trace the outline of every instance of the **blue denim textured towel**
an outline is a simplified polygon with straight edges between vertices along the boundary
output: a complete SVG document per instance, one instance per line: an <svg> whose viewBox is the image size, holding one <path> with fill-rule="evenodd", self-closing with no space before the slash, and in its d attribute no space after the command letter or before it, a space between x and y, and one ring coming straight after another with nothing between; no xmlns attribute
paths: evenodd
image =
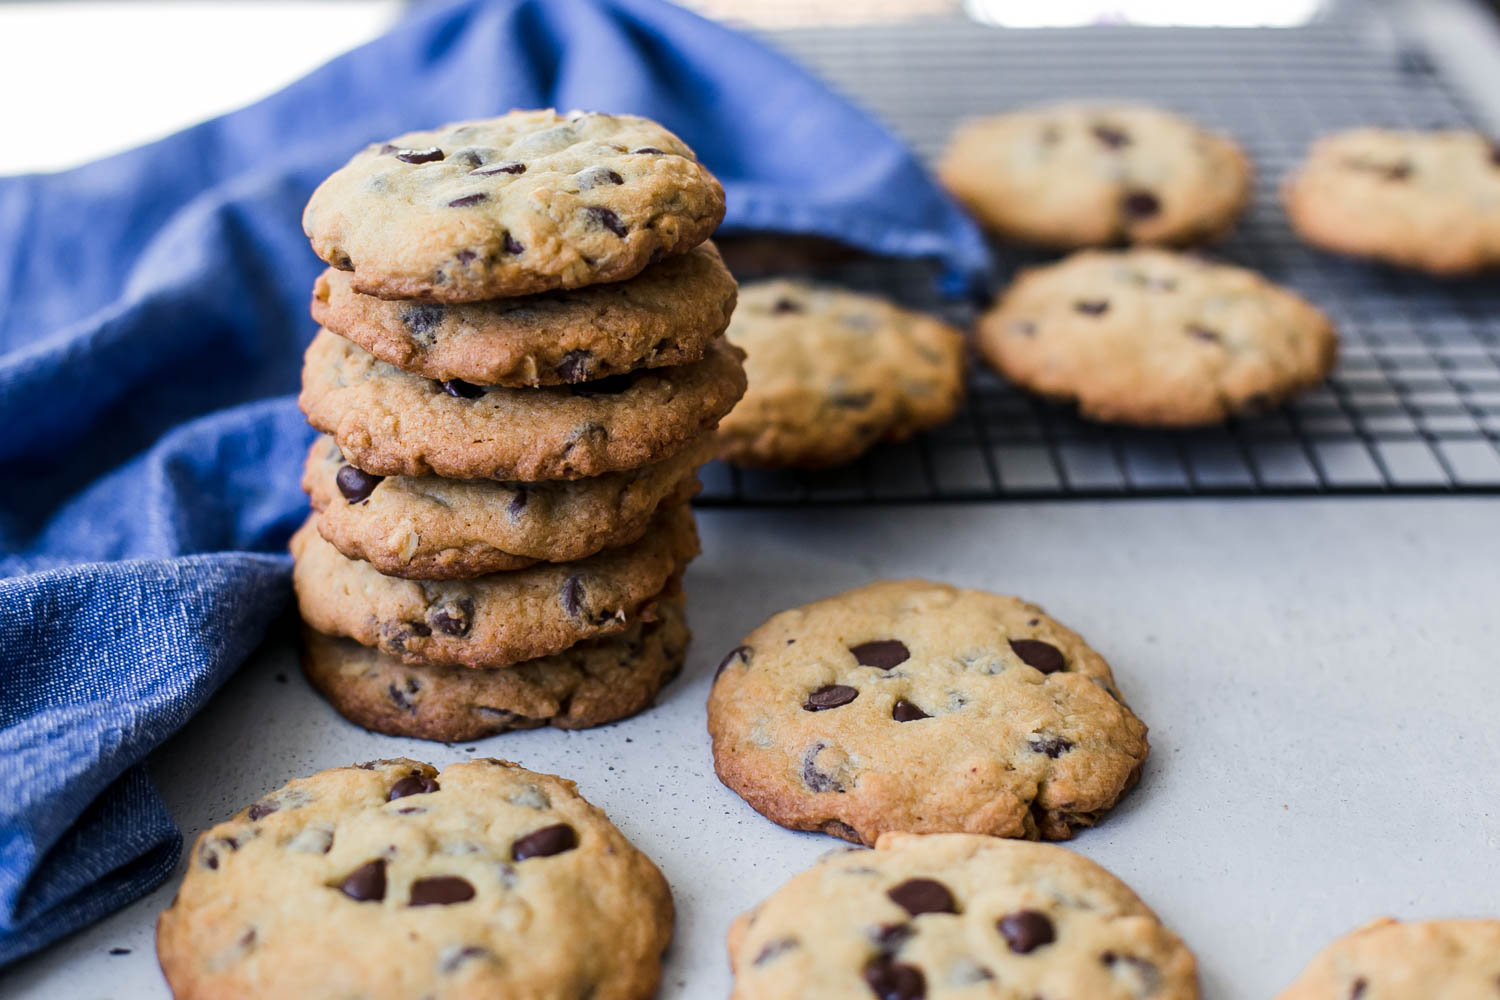
<svg viewBox="0 0 1500 1000"><path fill-rule="evenodd" d="M180 851L180 835L143 770L142 758L184 722L258 643L290 597L285 541L307 509L297 482L310 434L293 402L302 351L314 331L306 307L319 264L300 230L300 212L314 185L363 145L401 132L520 107L582 108L650 115L679 133L722 180L729 200L725 231L772 230L824 235L884 254L941 257L955 274L976 274L988 264L983 241L901 145L881 127L760 44L656 0L468 0L422 7L390 34L333 62L263 102L133 151L60 174L0 178L0 755L0 965L34 950L146 893L168 875Z"/></svg>

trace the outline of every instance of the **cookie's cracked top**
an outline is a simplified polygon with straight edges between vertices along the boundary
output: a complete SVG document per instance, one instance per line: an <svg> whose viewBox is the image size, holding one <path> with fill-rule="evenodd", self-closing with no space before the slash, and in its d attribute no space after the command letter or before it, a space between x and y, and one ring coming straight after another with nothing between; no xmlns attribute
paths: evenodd
<svg viewBox="0 0 1500 1000"><path fill-rule="evenodd" d="M1013 837L1063 839L1078 827L1092 825L1135 782L1147 754L1146 726L1121 701L1106 662L1071 631L1018 598L916 580L878 582L774 616L725 657L710 695L708 717L717 773L724 782L775 823L871 843L883 832L971 832Z"/></svg>
<svg viewBox="0 0 1500 1000"><path fill-rule="evenodd" d="M438 769L412 760L394 759L324 771L286 785L198 837L178 897L158 922L158 956L177 1000L282 1000L293 997L358 997L379 1000L428 996L470 1000L499 996L545 1000L640 1000L654 992L673 919L668 887L656 867L566 780L495 760L471 760Z"/></svg>
<svg viewBox="0 0 1500 1000"><path fill-rule="evenodd" d="M870 1000L958 1000L971 997L1112 1000L1195 1000L1199 995L1195 961L1190 951L1125 884L1100 866L1063 848L963 834L916 835L886 834L871 851L838 852L788 882L757 907L737 919L729 933L729 951L736 978L731 1000Z"/></svg>
<svg viewBox="0 0 1500 1000"><path fill-rule="evenodd" d="M379 297L467 302L629 279L657 256L682 253L703 242L723 219L723 189L680 139L656 123L635 116L527 110L405 135L369 146L318 186L305 209L302 224L317 254L335 268L350 272L354 290Z"/></svg>

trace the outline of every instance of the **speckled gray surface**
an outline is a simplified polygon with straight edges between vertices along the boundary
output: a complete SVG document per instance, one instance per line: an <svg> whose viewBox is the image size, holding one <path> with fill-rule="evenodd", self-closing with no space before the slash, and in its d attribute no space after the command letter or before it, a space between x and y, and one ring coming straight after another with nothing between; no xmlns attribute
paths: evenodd
<svg viewBox="0 0 1500 1000"><path fill-rule="evenodd" d="M371 735L342 721L305 685L286 646L267 647L218 694L208 709L154 759L154 774L189 836L294 776L337 764L403 754L443 763L475 754L500 756L568 776L664 869L678 901L679 922L662 997L715 998L729 991L722 938L729 920L838 842L775 828L713 778L702 709L714 663L772 612L879 577L916 575L1025 595L1080 632L1111 661L1124 693L1152 728L1153 752L1141 785L1104 824L1071 844L1132 884L1197 950L1209 999L1265 1000L1326 940L1373 916L1500 915L1500 669L1500 500L1374 500L1364 501L1209 501L701 513L705 552L688 576L689 616L696 635L687 671L650 713L618 725L577 733L530 731L452 747ZM152 921L175 891L176 877L157 893L0 977L0 996L31 999L165 998L153 953Z"/></svg>

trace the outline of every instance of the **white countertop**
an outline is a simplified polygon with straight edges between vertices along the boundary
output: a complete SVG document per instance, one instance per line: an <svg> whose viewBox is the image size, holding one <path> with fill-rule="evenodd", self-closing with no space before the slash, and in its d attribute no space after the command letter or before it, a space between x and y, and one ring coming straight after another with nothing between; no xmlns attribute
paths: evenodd
<svg viewBox="0 0 1500 1000"><path fill-rule="evenodd" d="M569 777L662 867L673 887L680 915L662 997L711 998L728 994L722 939L729 920L840 841L782 830L757 815L713 778L703 705L714 665L741 637L777 610L878 578L913 575L1025 595L1080 632L1111 661L1126 698L1151 727L1152 752L1142 783L1102 825L1070 843L1129 882L1196 951L1210 1000L1267 1000L1329 939L1374 916L1496 915L1500 891L1500 681L1500 499L1363 500L1086 502L700 513L705 552L688 575L689 618L696 635L686 673L648 714L583 733L534 730L452 747L372 735L342 721L300 678L290 646L274 642L233 678L199 717L153 758L153 773L189 837L287 780L325 767L404 754L441 764L473 755L501 756ZM153 955L153 921L175 892L175 877L158 892L0 976L0 994L8 998L163 998L167 994Z"/></svg>

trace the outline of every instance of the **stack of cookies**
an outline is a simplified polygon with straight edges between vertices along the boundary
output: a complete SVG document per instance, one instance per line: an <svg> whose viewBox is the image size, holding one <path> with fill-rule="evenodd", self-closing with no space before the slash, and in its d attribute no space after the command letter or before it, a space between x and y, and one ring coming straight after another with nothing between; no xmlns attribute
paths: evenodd
<svg viewBox="0 0 1500 1000"><path fill-rule="evenodd" d="M746 389L741 356L723 337L736 301L736 284L707 239L723 216L723 190L676 135L636 117L527 111L410 135L367 148L317 188L304 215L304 228L329 270L317 280L312 311L321 328L306 354L300 405L321 436L308 454L304 482L316 512L293 539L296 590L308 631L304 667L313 684L349 719L381 733L457 741L547 723L570 729L599 724L642 710L680 668L687 640L678 582L699 545L688 501L698 488L696 468L713 455L713 430Z"/></svg>

